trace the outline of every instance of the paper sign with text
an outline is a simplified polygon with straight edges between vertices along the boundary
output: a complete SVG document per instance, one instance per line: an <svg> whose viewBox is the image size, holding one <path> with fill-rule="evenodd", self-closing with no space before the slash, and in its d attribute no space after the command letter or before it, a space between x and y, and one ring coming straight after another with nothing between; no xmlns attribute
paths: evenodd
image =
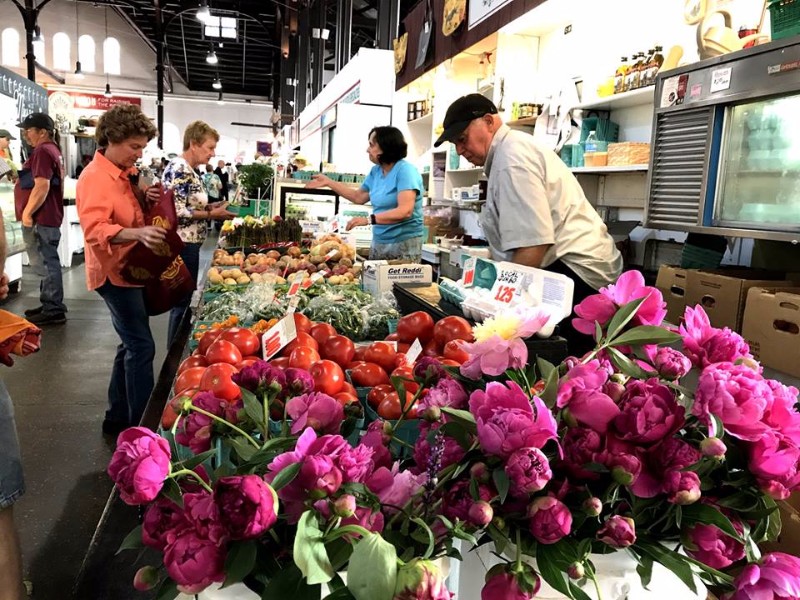
<svg viewBox="0 0 800 600"><path fill-rule="evenodd" d="M498 270L497 278L492 288L492 299L502 304L510 305L519 295L523 285L524 273L515 269L507 267L503 267Z"/></svg>
<svg viewBox="0 0 800 600"><path fill-rule="evenodd" d="M269 360L273 357L283 348L295 339L297 336L295 321L293 315L289 314L264 333L262 340L262 353L264 360Z"/></svg>
<svg viewBox="0 0 800 600"><path fill-rule="evenodd" d="M412 345L409 348L406 354L407 360L409 364L414 364L418 358L422 353L423 347L419 339L416 339Z"/></svg>
<svg viewBox="0 0 800 600"><path fill-rule="evenodd" d="M473 257L467 259L464 263L463 282L463 286L467 288L474 286L476 263L476 259Z"/></svg>

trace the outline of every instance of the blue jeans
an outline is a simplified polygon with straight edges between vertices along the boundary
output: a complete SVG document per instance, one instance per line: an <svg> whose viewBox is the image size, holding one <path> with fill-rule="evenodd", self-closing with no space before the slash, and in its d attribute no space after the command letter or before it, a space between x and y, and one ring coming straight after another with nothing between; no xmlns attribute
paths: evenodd
<svg viewBox="0 0 800 600"><path fill-rule="evenodd" d="M180 254L190 273L195 283L195 289L197 285L199 272L199 260L201 243L186 243ZM168 349L172 344L183 316L190 304L191 298L190 294L182 302L171 309L169 317L168 334Z"/></svg>
<svg viewBox="0 0 800 600"><path fill-rule="evenodd" d="M143 288L119 287L108 281L96 290L107 305L111 313L112 323L122 342L117 349L108 390L109 407L106 413L106 421L138 425L144 412L154 386L153 362L155 357L155 345L150 328L148 314L145 306Z"/></svg>
<svg viewBox="0 0 800 600"><path fill-rule="evenodd" d="M19 444L15 424L13 404L5 385L0 380L0 511L13 505L25 491Z"/></svg>
<svg viewBox="0 0 800 600"><path fill-rule="evenodd" d="M43 308L43 314L50 315L67 313L67 308L64 302L64 296L62 274L58 250L61 235L60 228L35 224L32 228L23 227L23 237L30 264L36 275L41 276L40 289L40 301Z"/></svg>

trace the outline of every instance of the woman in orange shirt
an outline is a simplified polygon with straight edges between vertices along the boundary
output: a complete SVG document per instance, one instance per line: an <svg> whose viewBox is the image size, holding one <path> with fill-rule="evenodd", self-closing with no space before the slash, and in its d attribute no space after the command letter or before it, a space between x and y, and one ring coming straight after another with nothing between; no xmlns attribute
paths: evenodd
<svg viewBox="0 0 800 600"><path fill-rule="evenodd" d="M121 274L125 255L139 242L152 249L165 239L165 230L154 226L145 226L140 201L142 193L129 177L147 144L158 132L138 106L123 104L112 108L100 118L95 134L99 148L91 163L84 168L78 181L76 202L81 225L84 231L87 288L98 292L109 308L113 325L121 340L114 362L108 394L109 404L103 423L103 433L115 435L125 428L139 423L154 386L153 364L155 349L142 287L128 284Z"/></svg>

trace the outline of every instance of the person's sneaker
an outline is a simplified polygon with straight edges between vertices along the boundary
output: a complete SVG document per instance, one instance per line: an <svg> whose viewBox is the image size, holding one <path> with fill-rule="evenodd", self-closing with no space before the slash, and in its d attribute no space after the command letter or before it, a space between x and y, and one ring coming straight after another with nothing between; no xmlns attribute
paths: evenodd
<svg viewBox="0 0 800 600"><path fill-rule="evenodd" d="M24 315L27 317L32 317L41 314L43 310L43 306L37 306L39 307L24 310Z"/></svg>
<svg viewBox="0 0 800 600"><path fill-rule="evenodd" d="M38 326L45 325L64 324L66 321L66 317L64 313L40 313L27 318L31 323Z"/></svg>

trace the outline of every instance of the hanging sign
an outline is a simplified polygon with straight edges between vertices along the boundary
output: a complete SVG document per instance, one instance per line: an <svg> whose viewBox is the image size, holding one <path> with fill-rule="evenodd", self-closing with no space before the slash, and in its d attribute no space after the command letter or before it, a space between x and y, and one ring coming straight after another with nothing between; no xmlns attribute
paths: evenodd
<svg viewBox="0 0 800 600"><path fill-rule="evenodd" d="M514 0L469 0L468 17L468 29L472 29L495 13L503 7L511 3Z"/></svg>
<svg viewBox="0 0 800 600"><path fill-rule="evenodd" d="M58 94L57 99L67 95L71 102L73 110L90 110L105 111L119 104L129 104L141 106L141 98L134 97L118 96L106 97L101 94L96 94L73 92L50 91L49 96L53 96Z"/></svg>

